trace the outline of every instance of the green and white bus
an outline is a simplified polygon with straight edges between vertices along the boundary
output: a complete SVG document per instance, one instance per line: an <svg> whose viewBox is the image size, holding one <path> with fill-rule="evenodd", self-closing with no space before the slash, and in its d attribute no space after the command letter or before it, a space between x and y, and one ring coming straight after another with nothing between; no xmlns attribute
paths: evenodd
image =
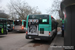
<svg viewBox="0 0 75 50"><path fill-rule="evenodd" d="M57 28L57 23L53 17L49 15L29 15L27 16L26 25L26 39L30 39L41 40L49 40L53 38L56 34Z"/></svg>
<svg viewBox="0 0 75 50"><path fill-rule="evenodd" d="M25 32L26 28L26 20L14 20L13 23L13 31L24 32Z"/></svg>
<svg viewBox="0 0 75 50"><path fill-rule="evenodd" d="M7 22L8 32L11 31L13 31L13 20L7 20Z"/></svg>
<svg viewBox="0 0 75 50"><path fill-rule="evenodd" d="M5 18L0 18L0 35L3 35L8 33L7 24L7 19Z"/></svg>

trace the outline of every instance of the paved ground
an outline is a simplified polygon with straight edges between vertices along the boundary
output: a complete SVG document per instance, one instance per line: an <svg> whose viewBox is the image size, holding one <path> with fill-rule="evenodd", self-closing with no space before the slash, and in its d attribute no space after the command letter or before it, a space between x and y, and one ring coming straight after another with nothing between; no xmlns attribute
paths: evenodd
<svg viewBox="0 0 75 50"><path fill-rule="evenodd" d="M63 42L65 40L61 37L60 36L56 36L54 40L52 41L42 41L36 40L26 39L25 37L25 33L18 33L10 32L6 35L0 35L0 50L51 50L52 49L51 46L59 46L63 45ZM54 47L53 50L55 49L56 50ZM57 50L58 50L58 49L57 48Z"/></svg>
<svg viewBox="0 0 75 50"><path fill-rule="evenodd" d="M45 41L36 41L28 39L25 39L25 33L13 33L11 32L6 35L0 35L0 50L48 50L49 46L51 42Z"/></svg>
<svg viewBox="0 0 75 50"><path fill-rule="evenodd" d="M48 50L63 50L64 42L64 38L60 36L56 36L55 38L50 45Z"/></svg>

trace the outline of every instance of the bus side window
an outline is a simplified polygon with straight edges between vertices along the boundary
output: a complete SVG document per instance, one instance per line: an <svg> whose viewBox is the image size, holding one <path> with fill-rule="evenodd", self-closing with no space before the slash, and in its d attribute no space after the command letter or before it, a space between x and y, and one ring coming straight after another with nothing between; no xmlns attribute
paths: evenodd
<svg viewBox="0 0 75 50"><path fill-rule="evenodd" d="M24 27L26 27L26 22L24 20Z"/></svg>

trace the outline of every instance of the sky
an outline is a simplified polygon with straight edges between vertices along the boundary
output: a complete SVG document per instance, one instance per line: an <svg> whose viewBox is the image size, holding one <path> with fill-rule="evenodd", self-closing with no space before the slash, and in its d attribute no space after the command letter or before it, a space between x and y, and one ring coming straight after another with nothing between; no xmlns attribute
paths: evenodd
<svg viewBox="0 0 75 50"><path fill-rule="evenodd" d="M42 12L42 14L47 14L47 10L49 9L52 4L53 0L23 0L26 2L32 7L38 7L38 10ZM7 10L7 6L9 2L10 4L10 0L1 0L0 3L0 10L5 10L6 13Z"/></svg>
<svg viewBox="0 0 75 50"><path fill-rule="evenodd" d="M22 0L28 3L28 5L30 5L32 7L38 7L38 10L41 11L42 14L49 14L47 12L50 8L54 0ZM8 14L8 11L7 8L8 10L7 6L9 2L10 4L10 0L0 0L0 10L4 10L6 14L7 12Z"/></svg>
<svg viewBox="0 0 75 50"><path fill-rule="evenodd" d="M47 14L47 11L52 4L53 0L33 0L29 1L31 0L26 0L26 1L30 6L35 7L37 6L39 11L43 12L41 13L43 14Z"/></svg>

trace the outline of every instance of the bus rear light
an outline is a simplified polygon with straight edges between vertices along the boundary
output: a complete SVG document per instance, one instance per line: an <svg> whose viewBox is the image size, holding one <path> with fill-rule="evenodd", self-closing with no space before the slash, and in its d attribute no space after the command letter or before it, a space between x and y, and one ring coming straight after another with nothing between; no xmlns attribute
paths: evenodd
<svg viewBox="0 0 75 50"><path fill-rule="evenodd" d="M50 31L49 34L50 36Z"/></svg>
<svg viewBox="0 0 75 50"><path fill-rule="evenodd" d="M22 20L21 21L22 23Z"/></svg>
<svg viewBox="0 0 75 50"><path fill-rule="evenodd" d="M33 19L32 22L34 21Z"/></svg>
<svg viewBox="0 0 75 50"><path fill-rule="evenodd" d="M14 27L13 28L14 30Z"/></svg>
<svg viewBox="0 0 75 50"><path fill-rule="evenodd" d="M24 26L22 26L22 29L24 29Z"/></svg>
<svg viewBox="0 0 75 50"><path fill-rule="evenodd" d="M28 33L26 30L26 35Z"/></svg>

